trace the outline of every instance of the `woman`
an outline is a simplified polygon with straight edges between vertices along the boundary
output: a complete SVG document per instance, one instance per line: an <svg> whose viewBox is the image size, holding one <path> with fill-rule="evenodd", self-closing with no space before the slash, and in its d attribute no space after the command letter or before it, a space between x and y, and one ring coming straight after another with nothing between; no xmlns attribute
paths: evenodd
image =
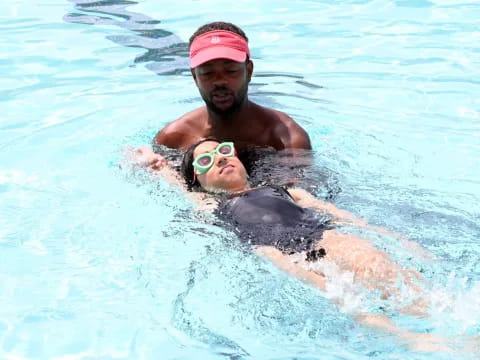
<svg viewBox="0 0 480 360"><path fill-rule="evenodd" d="M270 258L278 266L285 270L299 274L306 280L325 290L325 276L319 271L309 271L313 262L333 262L343 270L354 273L355 279L368 288L381 289L384 298L399 292L398 280L401 279L415 290L419 291L413 280L419 280L420 276L416 272L404 270L390 259L387 254L376 249L369 241L350 235L342 234L335 229L335 225L349 225L366 226L365 222L355 218L347 212L338 209L331 204L321 201L302 189L286 189L276 186L271 186L252 189L248 183L248 176L244 166L236 156L233 143L228 142L220 143L214 139L205 139L190 147L184 155L181 171L186 183L192 187L197 186L210 193L224 193L217 201L215 213L228 224L232 225L243 241L253 245L257 252Z"/></svg>
<svg viewBox="0 0 480 360"><path fill-rule="evenodd" d="M185 152L182 163L181 172L189 188L198 188L204 191L201 196L196 197L198 201L214 210L215 214L233 227L242 241L251 245L257 253L268 258L279 268L296 277L325 291L328 281L323 269L333 264L341 270L353 273L355 281L370 289L380 290L383 298L391 298L406 286L414 295L414 305L404 307L398 310L408 313L424 314L428 302L421 298L421 276L413 270L406 270L397 264L385 253L375 248L371 242L352 235L343 234L339 230L341 225L367 226L366 222L355 218L350 213L338 209L331 204L319 200L302 189L286 189L276 186L253 188L249 187L247 171L236 155L233 143L207 138L193 145ZM363 313L354 315L363 324L392 333L408 343L411 348L430 351L439 350L449 350L445 340L430 334L414 334L398 327L384 315Z"/></svg>

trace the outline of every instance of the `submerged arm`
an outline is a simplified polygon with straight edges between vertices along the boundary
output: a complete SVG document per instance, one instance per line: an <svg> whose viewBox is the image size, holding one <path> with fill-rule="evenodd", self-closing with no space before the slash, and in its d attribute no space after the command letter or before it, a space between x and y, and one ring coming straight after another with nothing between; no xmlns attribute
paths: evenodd
<svg viewBox="0 0 480 360"><path fill-rule="evenodd" d="M336 218L337 222L344 223L350 225L365 227L367 225L367 221L361 218L355 216L347 211L339 209L332 204L318 199L303 189L296 188L294 189L289 189L288 191L296 203L301 206L315 209L320 212L330 214Z"/></svg>
<svg viewBox="0 0 480 360"><path fill-rule="evenodd" d="M355 216L347 211L339 209L332 204L315 198L313 195L302 189L295 188L288 190L296 203L301 206L315 209L320 212L333 215L336 219L336 223L340 224L349 225L370 229L382 234L395 237L401 242L402 246L414 254L418 255L423 259L431 260L435 257L430 251L422 247L420 244L407 239L404 235L394 232L382 227L373 225L369 225L365 219Z"/></svg>

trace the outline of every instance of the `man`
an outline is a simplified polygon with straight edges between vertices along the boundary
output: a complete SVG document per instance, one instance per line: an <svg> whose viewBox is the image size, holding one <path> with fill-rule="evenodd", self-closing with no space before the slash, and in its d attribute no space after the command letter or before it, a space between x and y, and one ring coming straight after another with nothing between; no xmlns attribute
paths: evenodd
<svg viewBox="0 0 480 360"><path fill-rule="evenodd" d="M190 65L193 78L206 105L190 112L169 124L159 131L153 140L153 145L162 145L172 148L183 149L203 138L212 137L227 141L232 141L241 149L249 145L264 147L272 147L277 150L290 149L311 149L310 139L304 129L285 113L261 106L248 99L248 87L253 71L253 64L251 60L247 37L241 29L231 23L213 22L200 27L190 38ZM155 156L152 150L146 147L142 147L136 150L143 157L147 166L157 167L165 162L159 156Z"/></svg>

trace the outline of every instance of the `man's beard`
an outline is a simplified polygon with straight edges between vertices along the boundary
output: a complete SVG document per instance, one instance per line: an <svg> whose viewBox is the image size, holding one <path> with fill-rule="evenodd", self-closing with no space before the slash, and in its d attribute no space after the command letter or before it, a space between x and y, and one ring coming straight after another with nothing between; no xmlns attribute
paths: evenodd
<svg viewBox="0 0 480 360"><path fill-rule="evenodd" d="M243 104L247 96L248 85L243 86L237 94L233 94L234 99L232 104L227 108L223 109L219 108L209 99L213 97L212 92L219 91L230 90L224 87L218 88L213 90L209 97L202 94L201 95L208 109L223 118L227 118L232 115L239 111Z"/></svg>

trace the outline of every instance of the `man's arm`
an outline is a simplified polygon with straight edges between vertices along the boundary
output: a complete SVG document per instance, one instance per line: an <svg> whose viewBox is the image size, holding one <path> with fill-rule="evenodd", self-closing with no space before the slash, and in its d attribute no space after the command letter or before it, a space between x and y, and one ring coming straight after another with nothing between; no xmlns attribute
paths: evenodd
<svg viewBox="0 0 480 360"><path fill-rule="evenodd" d="M312 149L311 144L311 142L308 133L301 127L297 124L295 122L295 124L290 130L289 143L286 144L287 148L296 149L301 149L310 150Z"/></svg>
<svg viewBox="0 0 480 360"><path fill-rule="evenodd" d="M152 144L157 145L163 145L169 148L178 149L186 148L197 141L199 139L198 135L194 135L195 131L187 126L182 119L179 119L162 128L153 139Z"/></svg>
<svg viewBox="0 0 480 360"><path fill-rule="evenodd" d="M198 108L182 116L176 120L170 123L160 130L153 139L152 144L157 145L163 145L170 148L177 149L185 149L205 136L204 126L206 114L204 106L203 108Z"/></svg>
<svg viewBox="0 0 480 360"><path fill-rule="evenodd" d="M290 117L287 114L279 112L279 119L278 124L274 127L273 134L274 138L282 145L277 149L297 149L312 150L311 143L308 133L297 123Z"/></svg>

